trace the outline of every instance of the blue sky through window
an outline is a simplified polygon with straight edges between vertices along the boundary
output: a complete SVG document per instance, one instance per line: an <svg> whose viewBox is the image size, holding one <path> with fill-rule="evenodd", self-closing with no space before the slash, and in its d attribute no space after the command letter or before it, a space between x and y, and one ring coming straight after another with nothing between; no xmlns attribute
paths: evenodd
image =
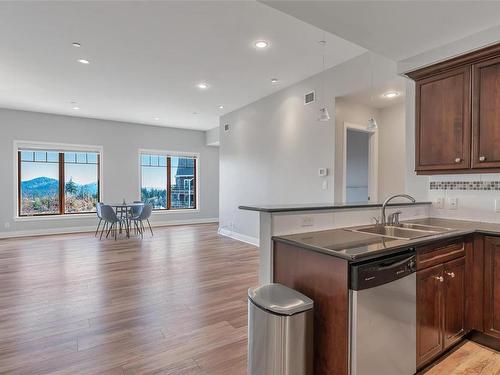
<svg viewBox="0 0 500 375"><path fill-rule="evenodd" d="M65 163L65 178L66 182L72 179L75 183L79 184L84 185L92 183L97 183L97 166L92 164L71 164Z"/></svg>

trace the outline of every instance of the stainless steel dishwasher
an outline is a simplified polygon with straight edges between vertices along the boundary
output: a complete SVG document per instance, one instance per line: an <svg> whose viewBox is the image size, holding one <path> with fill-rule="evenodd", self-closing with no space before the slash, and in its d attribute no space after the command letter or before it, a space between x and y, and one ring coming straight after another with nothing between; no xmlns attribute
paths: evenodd
<svg viewBox="0 0 500 375"><path fill-rule="evenodd" d="M416 270L415 251L412 247L403 253L350 266L350 288L349 292L350 304L350 375L413 375L416 371Z"/></svg>

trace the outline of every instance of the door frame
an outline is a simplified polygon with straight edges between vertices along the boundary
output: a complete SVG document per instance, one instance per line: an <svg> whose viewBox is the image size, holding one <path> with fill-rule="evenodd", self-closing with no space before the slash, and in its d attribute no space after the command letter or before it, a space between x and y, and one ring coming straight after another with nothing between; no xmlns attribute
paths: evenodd
<svg viewBox="0 0 500 375"><path fill-rule="evenodd" d="M356 131L370 134L369 141L369 147L368 154L369 158L368 167L368 188L369 200L373 202L378 200L378 133L377 129L369 130L364 126L348 122L343 123L344 128L343 135L343 155L342 192L342 201L346 203L347 187L346 175L347 163L347 134L348 130Z"/></svg>

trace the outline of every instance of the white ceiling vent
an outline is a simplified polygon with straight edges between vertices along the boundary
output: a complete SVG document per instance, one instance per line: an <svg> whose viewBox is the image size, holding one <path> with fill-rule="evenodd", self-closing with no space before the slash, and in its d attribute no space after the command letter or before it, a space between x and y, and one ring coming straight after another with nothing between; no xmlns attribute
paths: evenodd
<svg viewBox="0 0 500 375"><path fill-rule="evenodd" d="M304 104L306 105L311 103L315 101L315 92L313 91L306 94L305 93L304 100Z"/></svg>

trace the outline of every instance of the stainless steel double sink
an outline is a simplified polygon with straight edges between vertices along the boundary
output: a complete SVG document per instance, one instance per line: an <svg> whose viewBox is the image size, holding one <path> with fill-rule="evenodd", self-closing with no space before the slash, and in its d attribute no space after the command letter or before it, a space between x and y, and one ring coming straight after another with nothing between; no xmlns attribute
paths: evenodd
<svg viewBox="0 0 500 375"><path fill-rule="evenodd" d="M378 224L354 228L348 230L355 232L376 235L384 237L388 237L397 239L410 240L418 238L451 232L455 231L455 229L426 225L410 223L398 223L400 224L388 225L382 225Z"/></svg>

